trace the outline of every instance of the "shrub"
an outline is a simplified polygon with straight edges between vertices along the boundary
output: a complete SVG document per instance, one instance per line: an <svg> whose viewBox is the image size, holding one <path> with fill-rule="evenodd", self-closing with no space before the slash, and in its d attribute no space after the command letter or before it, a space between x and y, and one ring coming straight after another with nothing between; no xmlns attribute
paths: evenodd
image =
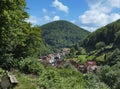
<svg viewBox="0 0 120 89"><path fill-rule="evenodd" d="M31 58L27 58L22 60L19 62L19 68L22 72L29 73L38 74L42 72L43 66L35 59Z"/></svg>

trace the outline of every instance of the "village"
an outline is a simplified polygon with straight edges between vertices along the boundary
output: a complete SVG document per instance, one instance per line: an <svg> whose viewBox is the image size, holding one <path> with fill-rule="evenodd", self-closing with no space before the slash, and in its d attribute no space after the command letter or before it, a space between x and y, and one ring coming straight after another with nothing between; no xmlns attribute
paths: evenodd
<svg viewBox="0 0 120 89"><path fill-rule="evenodd" d="M78 71L84 74L89 73L97 73L98 69L100 69L100 66L97 66L97 65L96 61L92 60L89 60L87 61L83 64L77 63L76 61L72 60L64 60L63 57L64 57L71 52L70 51L69 49L65 49L60 52L52 54L48 54L48 55L41 57L43 58L38 59L38 62L40 62L44 65L42 66L51 66L59 69L63 68L68 65L70 65L76 69ZM14 87L18 84L18 80L16 79L15 75L11 74L10 73L6 71L3 75L1 79L1 87L2 89L6 89L8 87Z"/></svg>
<svg viewBox="0 0 120 89"><path fill-rule="evenodd" d="M70 50L68 49L64 49L63 51L58 53L52 54L48 54L48 55L43 57L37 60L40 62L45 66L48 66L49 65L60 69L61 68L65 66L70 64L71 65L80 72L83 73L91 73L89 72L94 73L95 73L99 70L97 69L100 69L100 65L99 67L96 62L97 61L91 60L86 61L84 64L77 63L76 61L72 60L66 60L62 59L64 56L70 53Z"/></svg>

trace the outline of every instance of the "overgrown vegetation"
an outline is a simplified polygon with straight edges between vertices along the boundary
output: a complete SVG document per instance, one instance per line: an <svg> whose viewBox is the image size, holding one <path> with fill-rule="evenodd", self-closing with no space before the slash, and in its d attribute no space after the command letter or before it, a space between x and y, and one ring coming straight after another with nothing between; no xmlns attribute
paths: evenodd
<svg viewBox="0 0 120 89"><path fill-rule="evenodd" d="M96 75L92 74L90 74L84 75L77 71L73 69L61 68L63 69L58 69L51 67L47 67L41 70L42 72L39 76L33 75L26 75L21 73L17 71L18 72L12 72L15 73L18 80L19 80L19 84L17 85L15 89L29 89L27 88L32 89L37 89L35 88L42 89L62 89L60 88L65 89L97 89L95 88L100 89L110 89L107 85L100 81L100 80Z"/></svg>
<svg viewBox="0 0 120 89"><path fill-rule="evenodd" d="M0 3L0 59L0 79L6 70L11 72L11 73L15 74L19 82L19 84L14 88L17 89L120 89L120 33L120 20L117 21L106 26L101 28L87 36L83 41L79 43L76 44L78 40L79 41L89 33L89 32L86 31L65 21L60 21L49 24L42 26L43 31L37 26L32 27L30 23L28 23L25 21L29 16L27 12L26 11L26 4L25 0L15 1L17 0L1 0ZM43 35L45 40L49 45L53 45L55 47L69 47L75 44L75 46L71 48L70 54L66 56L78 62L79 63L83 63L87 61L88 60L94 60L98 63L97 64L101 66L101 69L96 74L92 73L87 74L83 74L76 70L71 64L64 66L60 69L55 68L48 65L49 66L44 66L39 62L38 61L38 57L39 57L48 53L51 52L51 47L48 46L44 41L42 37ZM50 34L48 35L44 36L46 35L44 34ZM52 32L50 31L48 30L52 30Z"/></svg>
<svg viewBox="0 0 120 89"><path fill-rule="evenodd" d="M30 23L25 22L25 19L29 17L28 13L24 10L26 10L26 2L23 0L19 1L11 0L1 0L0 3L0 21L0 67L8 69L8 68L12 67L11 63L13 62L17 62L24 58L31 57L37 57L43 55L48 52L49 52L50 48L46 45L41 37L41 32L40 28L36 26L34 27L32 27Z"/></svg>
<svg viewBox="0 0 120 89"><path fill-rule="evenodd" d="M119 89L120 87L120 69L120 53L119 38L120 24L120 20L117 20L117 21L107 25L106 26L101 28L87 36L83 41L76 45L71 49L71 52L70 57L76 57L78 61L79 59L81 63L88 60L94 60L96 61L98 65L102 67L100 71L97 76L101 82L107 85L112 89ZM83 53L82 55L83 48L86 51L85 58L83 58ZM81 60L82 57L82 62Z"/></svg>

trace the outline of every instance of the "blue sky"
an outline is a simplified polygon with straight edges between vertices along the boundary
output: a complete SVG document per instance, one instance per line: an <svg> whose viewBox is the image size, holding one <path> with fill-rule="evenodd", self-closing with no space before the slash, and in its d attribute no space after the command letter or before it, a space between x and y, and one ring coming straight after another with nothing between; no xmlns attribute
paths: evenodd
<svg viewBox="0 0 120 89"><path fill-rule="evenodd" d="M28 20L27 18L27 22L31 22L34 25L42 25L47 23L50 22L58 20L66 20L71 22L81 27L86 29L87 30L91 31L91 32L96 30L96 29L105 25L118 19L120 19L120 0L33 0L26 0L28 9L27 12L29 13L30 17Z"/></svg>

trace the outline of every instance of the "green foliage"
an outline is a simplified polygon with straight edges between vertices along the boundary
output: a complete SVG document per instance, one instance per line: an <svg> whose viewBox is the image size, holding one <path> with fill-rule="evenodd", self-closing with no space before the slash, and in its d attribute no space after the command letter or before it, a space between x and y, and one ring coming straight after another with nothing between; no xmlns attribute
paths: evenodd
<svg viewBox="0 0 120 89"><path fill-rule="evenodd" d="M74 47L72 48L71 48L70 52L69 57L75 57L76 55L76 51Z"/></svg>
<svg viewBox="0 0 120 89"><path fill-rule="evenodd" d="M100 28L94 32L88 35L80 44L81 46L87 48L87 50L94 49L95 49L95 47L96 43L101 41L105 43L106 45L110 45L112 43L120 41L119 40L119 36L120 24L120 20L118 20L105 26L101 28Z"/></svg>
<svg viewBox="0 0 120 89"><path fill-rule="evenodd" d="M84 75L77 71L73 69L65 69L67 68L58 69L51 67L46 67L46 68L42 70L42 72L39 76L33 75L31 76L35 76L34 78L30 77L30 75L28 75L22 74L18 72L16 74L18 75L16 75L19 81L19 82L18 86L14 89L28 89L26 88L33 89L37 89L35 88L44 89L110 89L105 83L100 81L99 77L93 74L86 74Z"/></svg>
<svg viewBox="0 0 120 89"><path fill-rule="evenodd" d="M25 22L26 18L28 18L28 13L26 11L26 4L25 0L18 1L14 0L1 0L0 3L0 22L1 20L0 27L0 67L7 68L5 69L10 69L12 67L16 67L21 58L41 56L49 52L50 50L50 48L46 45L42 39L41 35L41 31L39 27L35 26L36 27L32 27L30 23ZM15 64L17 64L16 65L12 65Z"/></svg>
<svg viewBox="0 0 120 89"><path fill-rule="evenodd" d="M30 73L39 75L40 74L42 73L43 68L42 64L38 62L35 58L28 58L21 60L18 65L20 70L21 71L25 73L31 74Z"/></svg>
<svg viewBox="0 0 120 89"><path fill-rule="evenodd" d="M86 55L79 55L77 59L78 59L78 62L83 63L87 61L86 58L87 60Z"/></svg>
<svg viewBox="0 0 120 89"><path fill-rule="evenodd" d="M77 52L76 55L74 55L75 58L77 54L78 55L81 55L81 51L80 49L82 48L86 50L86 60L95 60L98 62L96 63L103 64L114 65L118 60L119 62L119 47L120 49L119 44L120 40L119 42L120 25L120 20L118 20L105 26L101 28L90 34L82 41L78 44L74 46L75 50L73 51Z"/></svg>
<svg viewBox="0 0 120 89"><path fill-rule="evenodd" d="M44 38L45 42L51 46L59 48L64 47L69 47L75 44L79 41L83 39L83 38L89 34L89 32L81 28L80 28L77 26L69 22L65 21L54 21L56 22L49 23L42 26L41 25L42 33L42 37Z"/></svg>
<svg viewBox="0 0 120 89"><path fill-rule="evenodd" d="M101 66L101 68L96 75L91 74L91 75L88 74L84 76L84 80L86 81L86 85L85 89L119 89L120 87L120 43L119 45L120 39L120 20L117 20L117 21L107 25L106 26L99 29L89 35L82 41L78 44L73 47L75 49L74 52L78 52L78 55L74 55L74 57L78 56L79 60L82 55L81 54L81 48L86 49L86 57L84 62L88 60L94 60L98 63L96 64ZM81 63L83 61L82 59Z"/></svg>
<svg viewBox="0 0 120 89"><path fill-rule="evenodd" d="M115 37L115 41L114 39L115 43L115 44L119 45L120 43L120 31L116 32Z"/></svg>
<svg viewBox="0 0 120 89"><path fill-rule="evenodd" d="M111 86L111 89L119 89L120 87L120 62L117 63L113 66L112 67L108 66L105 66L101 69L99 77L100 77L101 81L105 82L110 88Z"/></svg>
<svg viewBox="0 0 120 89"><path fill-rule="evenodd" d="M105 61L105 57L106 55L105 54L101 54L101 55L96 57L96 61L99 62L104 62Z"/></svg>
<svg viewBox="0 0 120 89"><path fill-rule="evenodd" d="M86 82L86 84L85 89L110 89L107 85L101 82L100 81L99 77L93 74L88 74L84 76L84 78Z"/></svg>
<svg viewBox="0 0 120 89"><path fill-rule="evenodd" d="M4 72L4 71L1 67L0 69L0 78L1 78Z"/></svg>
<svg viewBox="0 0 120 89"><path fill-rule="evenodd" d="M89 35L88 36L89 33L83 29L76 26L68 22L64 21L57 21L41 26L42 29L42 33L38 26L32 27L30 23L25 22L25 19L29 17L27 12L26 11L26 4L25 0L18 0L20 1L12 0L1 0L0 3L0 58L0 67L10 70L12 68L18 68L20 71L25 73L34 75L36 78L34 79L27 75L23 74L17 72L16 74L19 81L19 84L16 89L34 89L38 88L43 89L94 89L109 89L109 87L112 89L120 89L120 52L119 48L120 34L120 20L119 20L104 27ZM39 63L36 57L44 55L52 51L49 45L58 48L63 47L69 47L77 43L77 42L82 40L86 35L87 35L88 35L80 44L74 45L76 46L71 49L70 57L75 57L79 59L78 63L79 62L84 62L89 59L93 59L99 61L103 60L104 65L111 65L109 66L103 66L103 67L98 74L98 76L93 74L89 74L83 75L70 65L66 65L61 68L62 69L57 69L49 66L45 68L41 63ZM1 69L0 68L0 78L5 70ZM88 57L86 58L87 53L92 50L94 50L93 51L89 53ZM43 43L45 39L45 41L47 44ZM114 44L111 47L110 44ZM95 45L97 49L96 51L95 49ZM105 48L105 44L107 45ZM42 36L44 39L43 41Z"/></svg>
<svg viewBox="0 0 120 89"><path fill-rule="evenodd" d="M95 46L96 48L97 49L101 49L99 48L105 47L105 43L101 41L99 42L97 42Z"/></svg>
<svg viewBox="0 0 120 89"><path fill-rule="evenodd" d="M19 1L13 0L1 0L0 3L0 22L1 20L0 27L0 62L1 60L0 64L3 65L1 64L6 63L7 59L10 59L10 55L11 56L15 55L12 53L14 49L17 45L23 45L23 41L25 40L24 37L25 34L23 33L24 29L24 27L26 23L24 20L28 17L28 15L24 10L26 9L25 4L26 6L26 2L23 0Z"/></svg>
<svg viewBox="0 0 120 89"><path fill-rule="evenodd" d="M115 64L119 61L120 63L120 51L117 47L114 51L107 55L106 54L106 58L105 61L106 59L105 64L111 65L111 66Z"/></svg>
<svg viewBox="0 0 120 89"><path fill-rule="evenodd" d="M75 71L71 70L71 72L69 69L65 69L57 70L52 68L48 68L50 69L47 69L47 71L43 72L44 73L40 76L39 81L39 86L40 88L53 89L62 89L60 88L65 89L71 89L71 87L74 89L84 89L84 85L85 83L83 79L82 80L82 75Z"/></svg>
<svg viewBox="0 0 120 89"><path fill-rule="evenodd" d="M29 30L27 30L25 38L24 45L23 46L19 45L18 44L14 51L15 55L14 56L15 58L19 58L23 57L24 58L29 56L33 57L40 56L41 53L41 55L45 53L42 53L47 50L45 49L49 49L48 48L43 41L41 37L41 29L40 31L39 27L35 26L37 27L29 27Z"/></svg>
<svg viewBox="0 0 120 89"><path fill-rule="evenodd" d="M13 89L37 89L37 82L38 84L37 78L38 76L30 74L32 75L30 75L22 74L22 73L18 71L13 74L15 74L18 81L19 81L18 85Z"/></svg>
<svg viewBox="0 0 120 89"><path fill-rule="evenodd" d="M77 51L76 55L86 55L86 50L82 47L77 47L77 49L76 48L75 46L76 51L77 50Z"/></svg>

